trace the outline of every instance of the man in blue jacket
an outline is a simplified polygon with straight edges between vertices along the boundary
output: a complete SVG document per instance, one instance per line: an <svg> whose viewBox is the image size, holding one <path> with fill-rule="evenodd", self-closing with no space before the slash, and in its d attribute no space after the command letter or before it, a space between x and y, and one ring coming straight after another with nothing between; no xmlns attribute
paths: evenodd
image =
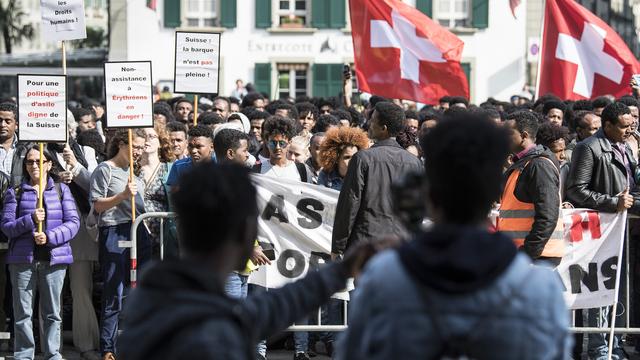
<svg viewBox="0 0 640 360"><path fill-rule="evenodd" d="M502 167L509 151L508 135L488 119L470 115L440 123L422 141L425 157L427 205L434 223L433 227L398 249L384 252L372 259L358 283L350 309L349 327L338 346L338 359L439 359L443 358L502 359L569 359L573 339L569 331L569 313L563 300L561 283L549 268L532 266L529 256L518 252L511 239L504 234L487 232L487 217L493 202L500 194Z"/></svg>

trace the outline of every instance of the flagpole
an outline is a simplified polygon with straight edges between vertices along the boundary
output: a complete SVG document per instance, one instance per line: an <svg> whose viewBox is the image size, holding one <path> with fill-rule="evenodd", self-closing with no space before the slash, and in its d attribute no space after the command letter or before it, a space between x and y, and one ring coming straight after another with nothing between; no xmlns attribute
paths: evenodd
<svg viewBox="0 0 640 360"><path fill-rule="evenodd" d="M546 17L546 0L542 0L542 21L540 31L540 42L538 59L536 75L535 94L535 100L539 99L540 93L540 83L542 63L542 57L544 53L543 51L544 37L544 29Z"/></svg>

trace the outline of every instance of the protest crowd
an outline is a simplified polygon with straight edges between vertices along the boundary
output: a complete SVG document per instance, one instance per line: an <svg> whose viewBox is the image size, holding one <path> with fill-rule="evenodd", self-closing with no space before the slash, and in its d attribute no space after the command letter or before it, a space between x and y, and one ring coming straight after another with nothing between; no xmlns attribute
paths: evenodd
<svg viewBox="0 0 640 360"><path fill-rule="evenodd" d="M0 332L11 335L0 341L0 351L13 352L13 359L62 359L63 331L71 334L72 345L83 359L268 359L270 350L285 348L298 360L321 356L339 359L630 359L640 354L640 337L628 329L640 329L640 248L637 244L640 231L640 62L620 50L615 57L604 53L588 66L579 63L576 78L562 83L566 68L541 61L536 96L526 87L506 101L491 98L473 104L460 60L464 42L445 30L416 37L416 24L432 20L404 4L353 0L352 21L357 79L363 91L355 90L350 65L343 66L342 87L329 97L297 96L275 98L238 78L231 93L218 95L220 33L176 32L176 41L198 42L202 48L183 47L205 58L191 61L217 80L188 78L196 72L174 71L174 89L190 84L195 91L175 91L156 85L150 99L152 61L105 62L105 101L80 94L67 99L66 75L18 75L18 95L0 99ZM68 141L24 139L58 129ZM395 59L362 55L361 51L394 51ZM385 10L400 30L371 14ZM610 52L616 39L601 37L599 43ZM606 31L584 20L594 36ZM598 61L616 68L596 71ZM55 111L63 102L66 121ZM560 43L557 58L567 57ZM583 19L588 11L572 8Z"/></svg>
<svg viewBox="0 0 640 360"><path fill-rule="evenodd" d="M208 251L232 251L223 244L207 245L205 237L240 235L255 239L255 193L246 173L307 183L340 191L333 227L331 258L338 260L354 248L360 257L363 245L382 234L415 240L374 260L358 283L341 349L336 346L338 333L294 332L295 359L306 359L317 351L316 342L324 342L323 351L342 358L436 358L444 354L472 353L481 358L565 358L585 352L593 359L606 358L606 334L589 334L586 348L568 332L569 318L559 282L546 268L558 265L563 254L562 239L557 230L561 203L607 212L639 212L637 157L640 147L638 86L631 84L629 95L568 102L549 94L534 100L525 91L506 102L490 99L476 106L463 97L443 97L437 105L417 107L415 103L372 96L364 103L352 103L349 72L344 72L344 92L328 99L301 97L273 101L248 85L230 97L200 98L197 119L193 102L181 96L154 102L154 128L134 129L132 139L134 164L129 164L127 131L105 128L105 108L92 98L70 103L69 142L47 144L43 168L38 167L39 147L17 141L17 106L11 98L0 103L0 166L3 191L2 235L9 245L2 253L2 330L10 331L15 358L33 358L39 342L45 358L59 358L63 306L71 304L73 344L87 359L141 359L183 352L200 359L230 350L219 358L266 358L267 338L291 323L306 324L315 316L299 317L318 307L345 284L339 281L357 270L328 266L334 273L320 271L295 284L301 287L289 290L289 304L275 298L256 303L248 293L264 294L264 289L248 285L249 273L273 261L256 241L245 250L250 262L229 264L224 289L215 288L193 269L176 267L184 256L200 257ZM157 291L169 294L193 283L242 302L258 318L248 339L255 340L254 353L246 357L231 353L235 346L243 348L229 324L213 330L222 338L208 338L183 324L198 317L217 316L204 304L191 308L192 313L165 311L147 298ZM177 211L180 232L173 221L164 221L164 239L160 239L160 221L151 218L136 230L139 267L160 256L161 240L165 262L142 277L140 297L127 300L130 313L120 316L129 286L129 250L119 245L131 235L131 195L135 196L136 213ZM407 188L418 205L410 210L433 220L432 232L412 231L404 208L399 210L391 188L412 173L426 178L430 190ZM433 344L425 348L397 347L389 337L408 336L407 324L426 330L407 344ZM331 299L321 310L329 323L342 324L342 301ZM210 349L193 350L194 338L172 347L165 341L175 335L176 339L201 336ZM590 325L601 326L607 309L591 309L583 315ZM43 208L36 206L39 176L46 176ZM498 222L490 225L486 215L497 202L501 204ZM619 335L613 351L617 359L628 358ZM503 340L502 326L529 340ZM407 309L425 309L425 318L409 320L411 313ZM501 356L492 353L491 342L502 344ZM437 289L439 296L420 293L420 287ZM213 307L232 308L228 301L211 302ZM129 165L134 167L135 181L129 183ZM465 314L456 326L454 313ZM37 222L44 222L43 231L37 232ZM115 347L122 328L121 348ZM464 177L451 171L465 169ZM506 299L499 294L517 292ZM426 210L423 195L431 201Z"/></svg>

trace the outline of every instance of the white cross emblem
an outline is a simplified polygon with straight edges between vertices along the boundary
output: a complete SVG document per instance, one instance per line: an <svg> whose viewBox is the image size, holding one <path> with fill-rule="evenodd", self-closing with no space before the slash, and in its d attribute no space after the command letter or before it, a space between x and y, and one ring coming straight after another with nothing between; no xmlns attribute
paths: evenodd
<svg viewBox="0 0 640 360"><path fill-rule="evenodd" d="M372 48L400 48L400 56L401 78L410 80L419 84L419 61L425 61L442 63L447 61L442 56L442 52L438 49L432 41L426 38L418 37L416 33L416 27L408 20L395 10L392 10L392 18L393 28L389 23L384 20L371 20L371 24L370 35Z"/></svg>
<svg viewBox="0 0 640 360"><path fill-rule="evenodd" d="M599 74L618 84L622 81L623 73L624 75L623 66L615 58L604 52L604 40L606 36L605 30L593 24L586 22L580 40L575 39L569 35L560 33L556 50L556 58L570 62L578 66L573 92L587 98L591 98L595 73Z"/></svg>

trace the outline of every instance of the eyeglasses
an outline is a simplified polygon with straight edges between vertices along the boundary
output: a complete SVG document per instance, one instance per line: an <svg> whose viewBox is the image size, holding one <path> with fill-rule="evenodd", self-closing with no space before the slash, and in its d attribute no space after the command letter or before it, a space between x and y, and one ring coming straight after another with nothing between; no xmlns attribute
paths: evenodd
<svg viewBox="0 0 640 360"><path fill-rule="evenodd" d="M268 143L269 147L273 149L280 148L285 148L288 144L288 142L283 140L275 141L277 140L270 140Z"/></svg>
<svg viewBox="0 0 640 360"><path fill-rule="evenodd" d="M26 160L25 162L26 166L34 166L39 165L39 160ZM43 164L45 164L51 161L49 160L45 160L44 159Z"/></svg>

